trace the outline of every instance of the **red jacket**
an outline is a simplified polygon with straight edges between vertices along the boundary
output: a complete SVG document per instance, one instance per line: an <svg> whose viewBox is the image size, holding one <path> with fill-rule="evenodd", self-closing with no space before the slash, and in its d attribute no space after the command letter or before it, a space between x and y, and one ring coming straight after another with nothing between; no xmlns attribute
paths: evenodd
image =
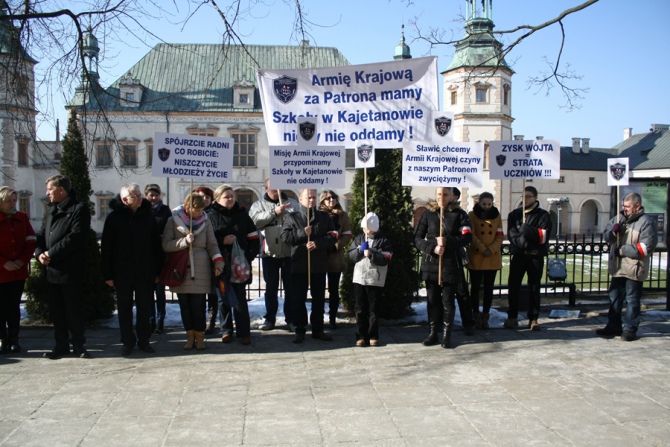
<svg viewBox="0 0 670 447"><path fill-rule="evenodd" d="M12 215L7 215L0 212L0 283L4 283L26 279L29 275L29 263L33 255L35 249L36 241L35 233L29 221L27 214L19 211ZM8 261L14 261L19 260L24 262L23 268L13 271L9 271L4 268L4 264Z"/></svg>

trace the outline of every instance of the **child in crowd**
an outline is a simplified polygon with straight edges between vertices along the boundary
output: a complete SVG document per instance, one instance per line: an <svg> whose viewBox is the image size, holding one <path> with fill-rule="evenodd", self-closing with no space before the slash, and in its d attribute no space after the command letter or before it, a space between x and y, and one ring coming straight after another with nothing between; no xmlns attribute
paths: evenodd
<svg viewBox="0 0 670 447"><path fill-rule="evenodd" d="M355 237L348 252L350 259L356 263L354 268L353 285L354 289L357 338L356 346L362 347L367 346L377 346L379 342L379 336L376 306L381 297L387 273L387 268L392 256L392 249L390 241L379 231L379 218L375 213L369 212L362 220L361 225L363 232Z"/></svg>

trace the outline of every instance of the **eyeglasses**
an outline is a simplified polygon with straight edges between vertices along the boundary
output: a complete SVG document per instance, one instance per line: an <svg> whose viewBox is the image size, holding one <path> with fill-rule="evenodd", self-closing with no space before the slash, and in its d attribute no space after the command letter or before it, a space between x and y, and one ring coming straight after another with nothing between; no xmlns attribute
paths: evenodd
<svg viewBox="0 0 670 447"><path fill-rule="evenodd" d="M338 199L334 196L329 196L324 199L324 201L334 201Z"/></svg>
<svg viewBox="0 0 670 447"><path fill-rule="evenodd" d="M125 195L124 199L128 199L131 200L136 199L141 197L141 195L139 194L130 194L126 196Z"/></svg>

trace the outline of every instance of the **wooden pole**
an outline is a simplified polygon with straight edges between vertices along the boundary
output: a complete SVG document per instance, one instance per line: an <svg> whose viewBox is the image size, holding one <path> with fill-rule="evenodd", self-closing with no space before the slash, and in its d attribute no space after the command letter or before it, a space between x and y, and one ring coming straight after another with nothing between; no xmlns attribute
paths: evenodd
<svg viewBox="0 0 670 447"><path fill-rule="evenodd" d="M443 257L442 253L439 257L438 278L438 283L441 287L442 285L442 271L443 261ZM443 236L443 226L444 208L442 205L440 208L440 238L444 237Z"/></svg>
<svg viewBox="0 0 670 447"><path fill-rule="evenodd" d="M312 289L311 288L311 251L307 249L308 265L308 288ZM308 206L307 216L307 225L309 226L311 221L310 214L311 207ZM311 235L308 235L308 243L309 243L311 239ZM308 197L309 195L309 189L308 191ZM308 204L309 206L309 198L308 200Z"/></svg>
<svg viewBox="0 0 670 447"><path fill-rule="evenodd" d="M193 220L192 216L193 206L193 195L194 185L193 180L191 177L190 190L192 191L189 196L190 197L189 210L189 231L191 235L193 232ZM189 255L191 266L191 279L194 279L194 270L193 247L192 242L189 246Z"/></svg>
<svg viewBox="0 0 670 447"><path fill-rule="evenodd" d="M620 216L620 187L618 184L616 187L616 223L619 223L620 219L619 214ZM617 233L616 247L620 247L620 233L621 229ZM620 266L620 260L617 256L616 260L617 270Z"/></svg>
<svg viewBox="0 0 670 447"><path fill-rule="evenodd" d="M364 216L367 215L368 211L367 191L367 167L364 167Z"/></svg>
<svg viewBox="0 0 670 447"><path fill-rule="evenodd" d="M526 219L525 200L525 194L526 180L524 177L523 181L522 196L522 210L523 222L524 224L526 223Z"/></svg>

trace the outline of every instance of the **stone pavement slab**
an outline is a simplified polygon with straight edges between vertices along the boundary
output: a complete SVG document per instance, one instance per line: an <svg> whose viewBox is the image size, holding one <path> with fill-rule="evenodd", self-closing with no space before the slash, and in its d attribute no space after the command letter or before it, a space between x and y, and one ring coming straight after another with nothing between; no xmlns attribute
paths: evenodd
<svg viewBox="0 0 670 447"><path fill-rule="evenodd" d="M306 338L304 345L291 344L292 334L281 328L266 332L254 331L252 345L225 344L211 337L205 351L183 351L184 330L170 327L165 334L151 338L156 354L137 352L121 358L118 330L90 329L87 334L91 360L67 357L57 361L44 360L41 354L51 348L53 333L49 328L23 328L20 336L24 353L0 356L0 446L178 446L207 444L221 446L351 446L372 445L395 446L512 446L525 445L610 446L626 445L665 446L670 438L670 313L657 312L644 317L639 340L629 343L595 337L595 329L605 325L604 309L595 309L576 319L541 319L542 331L494 329L479 331L472 338L457 330L453 337L455 350L420 345L428 329L422 325L381 325L382 347L355 348L355 327L345 324L333 333L333 343Z"/></svg>

